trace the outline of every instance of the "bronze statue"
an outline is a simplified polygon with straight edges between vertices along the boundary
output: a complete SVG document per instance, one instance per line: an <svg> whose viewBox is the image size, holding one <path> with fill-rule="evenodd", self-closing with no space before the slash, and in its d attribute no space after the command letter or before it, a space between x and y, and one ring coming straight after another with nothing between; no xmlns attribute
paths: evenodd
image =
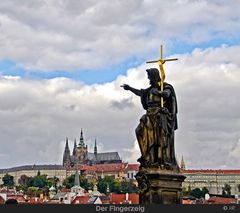
<svg viewBox="0 0 240 213"><path fill-rule="evenodd" d="M141 118L139 124L135 130L140 149L142 156L138 160L141 164L142 167L160 167L163 169L178 169L178 167L175 156L174 145L174 131L178 128L177 121L177 104L176 97L173 86L169 84L162 81L163 85L161 89L161 79L159 74L159 70L155 68L151 68L146 70L150 81L150 87L146 89L140 89L140 90L133 88L126 84L122 85L125 90L129 90L135 94L135 95L140 96L142 105L146 112ZM161 103L161 99L163 99L163 103Z"/></svg>
<svg viewBox="0 0 240 213"><path fill-rule="evenodd" d="M159 69L154 68L146 69L150 83L150 87L143 89L135 89L126 84L122 85L125 90L129 90L141 98L142 107L147 111L141 118L140 122L135 131L141 153L141 156L138 160L141 164L138 172L135 177L138 183L139 191L139 200L140 204L180 204L182 197L182 183L186 177L181 173L175 157L174 144L174 131L178 128L177 119L177 102L174 88L169 84L165 82L165 75L163 65L166 61L173 61L178 60L177 58L163 59L163 48L161 44L160 59L146 62L149 63L158 63Z"/></svg>

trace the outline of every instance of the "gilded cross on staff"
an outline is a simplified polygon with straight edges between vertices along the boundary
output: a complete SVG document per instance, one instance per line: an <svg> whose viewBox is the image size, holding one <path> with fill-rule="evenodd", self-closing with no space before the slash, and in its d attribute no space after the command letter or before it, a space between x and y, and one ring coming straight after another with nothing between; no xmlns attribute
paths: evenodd
<svg viewBox="0 0 240 213"><path fill-rule="evenodd" d="M163 65L166 61L173 61L178 60L177 58L165 59L163 59L163 45L161 45L160 48L160 59L156 60L152 60L145 62L148 63L158 63L159 65L160 71L161 81L160 83L161 91L163 91L163 83L165 79L165 74L164 70ZM163 107L163 99L161 96L161 107Z"/></svg>

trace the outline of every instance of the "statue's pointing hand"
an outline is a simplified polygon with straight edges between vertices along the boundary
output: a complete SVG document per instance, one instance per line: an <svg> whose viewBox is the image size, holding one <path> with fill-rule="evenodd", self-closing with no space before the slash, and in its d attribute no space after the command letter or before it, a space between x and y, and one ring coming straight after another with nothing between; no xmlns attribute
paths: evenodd
<svg viewBox="0 0 240 213"><path fill-rule="evenodd" d="M126 90L129 90L130 88L131 87L127 84L124 84L120 86L122 87Z"/></svg>

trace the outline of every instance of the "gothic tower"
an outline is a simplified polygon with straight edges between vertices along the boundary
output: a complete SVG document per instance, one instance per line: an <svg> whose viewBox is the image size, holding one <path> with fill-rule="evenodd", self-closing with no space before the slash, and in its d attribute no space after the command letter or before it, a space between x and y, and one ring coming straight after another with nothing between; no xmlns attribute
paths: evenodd
<svg viewBox="0 0 240 213"><path fill-rule="evenodd" d="M80 135L80 140L78 145L76 149L76 153L75 157L76 161L76 164L86 164L88 160L87 157L88 159L88 154L87 156L88 151L87 149L87 145L85 145L83 135L82 129Z"/></svg>
<svg viewBox="0 0 240 213"><path fill-rule="evenodd" d="M76 138L74 141L73 155L74 157L76 154L77 145L76 142Z"/></svg>
<svg viewBox="0 0 240 213"><path fill-rule="evenodd" d="M65 167L69 167L71 163L70 158L70 151L68 143L68 138L66 138L66 143L64 152L63 157L63 166Z"/></svg>

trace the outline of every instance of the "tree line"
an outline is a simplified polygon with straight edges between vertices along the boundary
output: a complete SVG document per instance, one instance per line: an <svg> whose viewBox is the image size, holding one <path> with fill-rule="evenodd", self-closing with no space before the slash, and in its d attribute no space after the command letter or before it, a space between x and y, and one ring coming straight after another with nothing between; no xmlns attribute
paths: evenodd
<svg viewBox="0 0 240 213"><path fill-rule="evenodd" d="M37 175L32 177L26 176L28 175L23 175L19 178L18 183L15 190L20 191L29 196L33 196L48 195L50 186L55 187L56 191L60 191L63 187L69 189L74 186L75 176L74 174L68 177L63 181L61 186L57 177L49 178L45 174L41 174L39 170ZM110 176L107 176L98 180L97 180L96 184L99 192L107 194L111 192L114 193L138 193L138 188L131 180L130 182L124 181L120 181ZM80 186L86 190L93 190L93 185L94 187L95 182L91 182L83 176L79 175ZM8 174L3 177L3 186L6 186L10 188L14 188L14 177Z"/></svg>

